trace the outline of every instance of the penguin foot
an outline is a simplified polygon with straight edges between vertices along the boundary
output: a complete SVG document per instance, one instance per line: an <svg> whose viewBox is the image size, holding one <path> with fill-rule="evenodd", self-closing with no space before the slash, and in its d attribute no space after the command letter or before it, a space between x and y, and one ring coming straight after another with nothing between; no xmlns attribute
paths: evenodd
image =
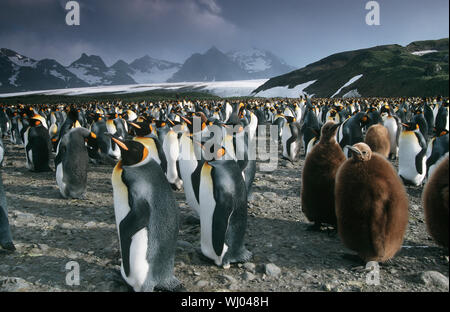
<svg viewBox="0 0 450 312"><path fill-rule="evenodd" d="M155 291L166 292L186 292L186 290L183 285L179 280L174 277L172 279L156 286L154 288Z"/></svg>
<svg viewBox="0 0 450 312"><path fill-rule="evenodd" d="M226 264L241 263L245 263L249 261L253 256L253 254L251 252L244 248L241 249L241 250L234 255L229 255L226 254L223 260L223 263Z"/></svg>
<svg viewBox="0 0 450 312"><path fill-rule="evenodd" d="M15 246L14 246L13 242L9 242L0 244L2 248L8 251L11 251L12 252L16 250Z"/></svg>

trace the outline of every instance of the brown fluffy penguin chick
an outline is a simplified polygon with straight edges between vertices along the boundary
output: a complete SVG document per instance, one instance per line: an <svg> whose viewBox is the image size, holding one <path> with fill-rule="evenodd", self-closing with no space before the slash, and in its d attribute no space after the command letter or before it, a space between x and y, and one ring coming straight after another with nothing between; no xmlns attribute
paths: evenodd
<svg viewBox="0 0 450 312"><path fill-rule="evenodd" d="M315 223L313 229L319 229L321 223L326 223L332 225L336 225L335 203L334 196L335 181L336 173L339 167L346 159L342 150L335 138L336 132L339 125L331 121L322 126L320 141L313 148L306 158L302 174L302 184L301 195L302 209L308 220Z"/></svg>
<svg viewBox="0 0 450 312"><path fill-rule="evenodd" d="M423 192L423 202L426 226L429 233L438 244L448 248L449 236L449 156L447 156L435 170L426 185Z"/></svg>
<svg viewBox="0 0 450 312"><path fill-rule="evenodd" d="M388 158L390 151L390 141L388 129L382 125L378 124L376 125L372 125L367 131L365 139L365 143L371 148L372 152L376 152Z"/></svg>
<svg viewBox="0 0 450 312"><path fill-rule="evenodd" d="M359 257L366 261L374 261L383 262L392 258L401 247L408 222L408 200L405 188L391 163L377 153L372 153L369 146L364 143L359 143L352 146L347 146L352 153L352 157L345 162L337 172L335 193L338 234L346 247L358 253Z"/></svg>

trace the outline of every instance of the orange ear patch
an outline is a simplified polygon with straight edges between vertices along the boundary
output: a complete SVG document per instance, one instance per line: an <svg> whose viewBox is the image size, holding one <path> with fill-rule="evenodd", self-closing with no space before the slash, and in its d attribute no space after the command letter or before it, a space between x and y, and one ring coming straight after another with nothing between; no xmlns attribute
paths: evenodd
<svg viewBox="0 0 450 312"><path fill-rule="evenodd" d="M149 153L148 149L145 147L144 146L143 152L143 156L141 161L144 161L147 157Z"/></svg>
<svg viewBox="0 0 450 312"><path fill-rule="evenodd" d="M90 134L91 138L96 139L97 137L95 133L91 132Z"/></svg>
<svg viewBox="0 0 450 312"><path fill-rule="evenodd" d="M225 150L224 148L220 148L217 152L216 157L216 159L221 159L225 154Z"/></svg>

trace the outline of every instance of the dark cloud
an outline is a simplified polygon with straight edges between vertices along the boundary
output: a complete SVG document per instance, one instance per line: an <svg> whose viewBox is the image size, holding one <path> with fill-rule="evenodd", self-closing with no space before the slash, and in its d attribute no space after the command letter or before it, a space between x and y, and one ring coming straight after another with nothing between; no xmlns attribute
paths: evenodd
<svg viewBox="0 0 450 312"><path fill-rule="evenodd" d="M308 0L122 0L79 0L81 7L81 26L69 26L65 25L65 0L1 0L0 5L0 46L14 49L26 55L39 59L47 57L54 58L66 65L84 53L101 55L109 65L120 59L130 61L145 54L160 58L182 62L194 52L203 52L213 45L224 51L243 48L256 47L269 50L280 56L293 65L302 66L335 52L391 43L405 44L415 40L448 37L448 0L423 1L419 0L380 0L381 26L367 26L364 21L367 12L364 7L367 1L347 0L332 1Z"/></svg>

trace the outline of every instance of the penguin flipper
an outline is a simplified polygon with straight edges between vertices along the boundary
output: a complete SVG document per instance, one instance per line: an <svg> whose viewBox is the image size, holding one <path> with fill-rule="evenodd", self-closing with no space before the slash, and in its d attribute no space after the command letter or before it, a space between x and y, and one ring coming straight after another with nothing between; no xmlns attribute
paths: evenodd
<svg viewBox="0 0 450 312"><path fill-rule="evenodd" d="M423 164L423 158L425 157L426 153L426 149L423 149L416 155L415 160L415 164L417 172L421 175L424 171Z"/></svg>
<svg viewBox="0 0 450 312"><path fill-rule="evenodd" d="M122 256L122 261L125 273L128 276L130 272L130 265L129 261L130 257L130 249L132 238L137 232L149 225L150 209L149 205L146 201L142 200L133 201L130 206L131 210L125 218L121 221L119 225L120 237L120 241Z"/></svg>
<svg viewBox="0 0 450 312"><path fill-rule="evenodd" d="M212 240L213 248L217 256L221 256L223 252L224 245L225 243L226 233L228 229L230 217L233 212L234 202L232 195L230 194L219 192L215 192L214 196L216 201L216 205L213 216L212 225ZM233 203L231 206L230 203Z"/></svg>

